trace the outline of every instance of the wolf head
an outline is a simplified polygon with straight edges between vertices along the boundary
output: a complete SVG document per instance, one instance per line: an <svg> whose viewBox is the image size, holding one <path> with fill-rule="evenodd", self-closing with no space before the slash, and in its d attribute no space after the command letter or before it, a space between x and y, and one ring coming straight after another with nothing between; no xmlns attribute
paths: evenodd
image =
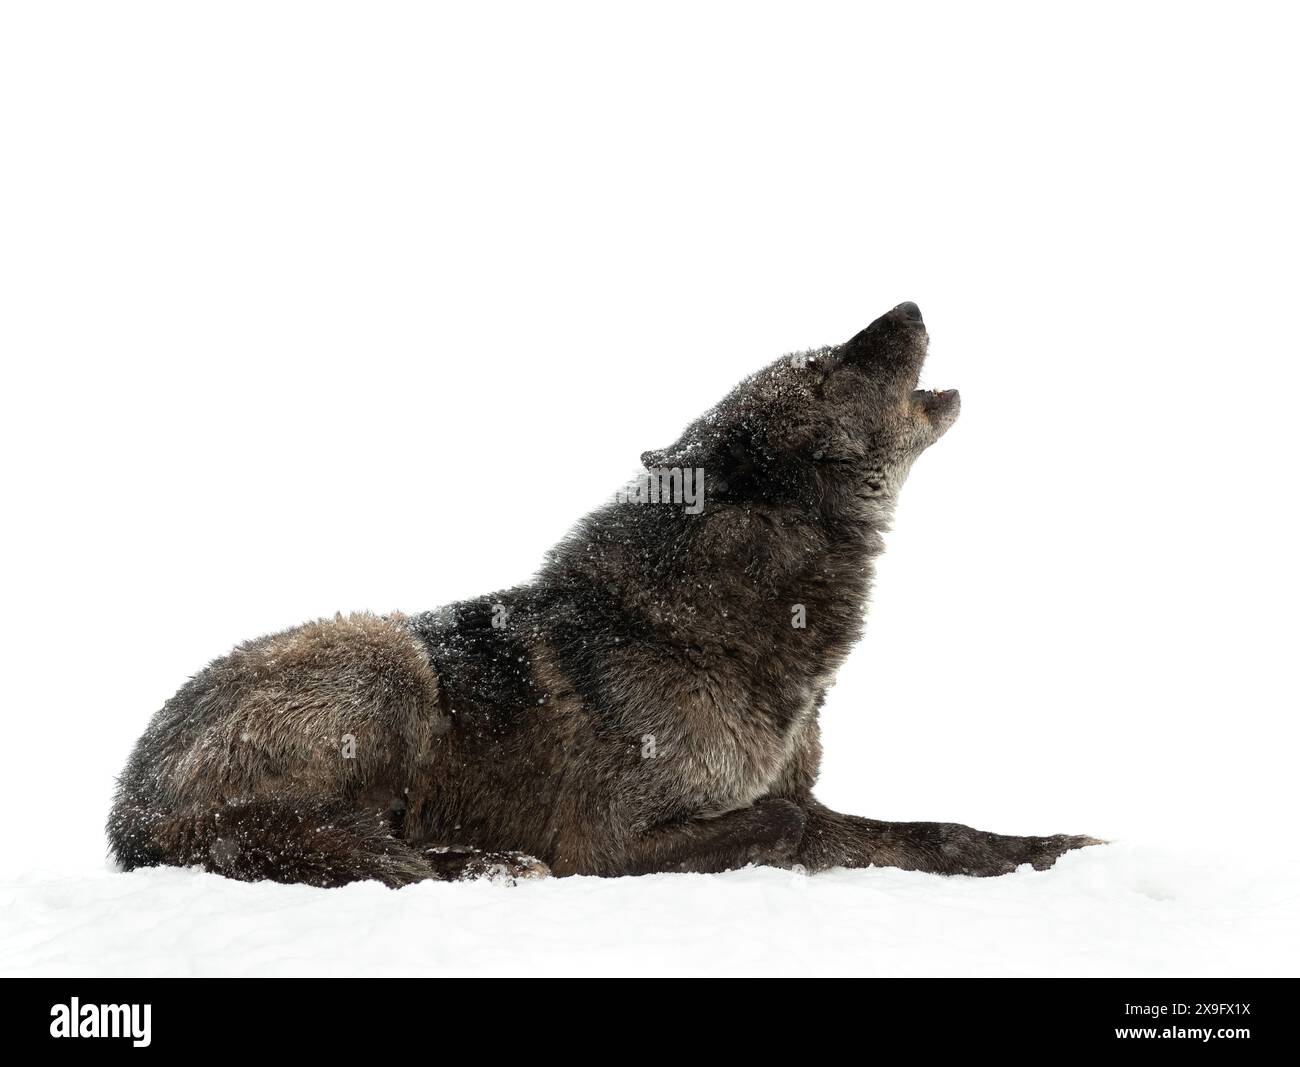
<svg viewBox="0 0 1300 1067"><path fill-rule="evenodd" d="M641 459L647 469L702 468L706 493L713 504L765 503L817 509L831 516L847 517L875 505L890 506L915 459L956 421L961 403L957 390L918 390L917 385L929 339L918 305L907 301L894 308L843 344L785 356L740 383L724 400L691 424L673 446L643 453Z"/></svg>

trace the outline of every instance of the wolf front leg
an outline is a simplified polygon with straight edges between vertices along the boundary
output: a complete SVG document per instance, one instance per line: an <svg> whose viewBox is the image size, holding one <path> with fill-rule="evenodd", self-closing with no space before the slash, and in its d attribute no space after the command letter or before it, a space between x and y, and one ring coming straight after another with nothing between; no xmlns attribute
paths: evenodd
<svg viewBox="0 0 1300 1067"><path fill-rule="evenodd" d="M849 867L881 866L948 875L957 874L982 877L1008 874L1024 863L1040 870L1049 868L1066 851L1104 842L1085 836L1020 837L990 833L959 824L926 822L892 823L837 813L809 797L803 806L806 817L805 830L794 860L814 872L838 866Z"/></svg>
<svg viewBox="0 0 1300 1067"><path fill-rule="evenodd" d="M653 828L635 839L624 851L623 862L608 874L645 874L663 872L715 873L745 866L749 863L786 866L792 862L801 839L805 822L804 812L798 805L788 800L768 798L747 807L709 818L697 818Z"/></svg>

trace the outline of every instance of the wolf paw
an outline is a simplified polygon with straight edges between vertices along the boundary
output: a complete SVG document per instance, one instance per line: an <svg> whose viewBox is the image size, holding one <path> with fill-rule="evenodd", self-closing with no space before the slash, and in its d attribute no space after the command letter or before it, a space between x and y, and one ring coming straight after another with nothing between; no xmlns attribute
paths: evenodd
<svg viewBox="0 0 1300 1067"><path fill-rule="evenodd" d="M1010 873L1027 863L1036 870L1047 870L1066 852L1079 848L1106 843L1098 839L1080 835L1057 835L1041 837L1022 837L981 833L976 830L973 842L962 842L953 872L976 876L995 876Z"/></svg>
<svg viewBox="0 0 1300 1067"><path fill-rule="evenodd" d="M1031 843L1027 849L1027 858L1021 862L1029 862L1036 870L1044 870L1053 866L1057 859L1067 851L1090 846L1106 844L1103 840L1084 835L1054 835L1048 837L1026 838L1022 840Z"/></svg>
<svg viewBox="0 0 1300 1067"><path fill-rule="evenodd" d="M540 860L522 853L514 852L485 853L480 857L481 869L475 865L462 874L459 880L468 880L482 878L496 884L514 886L519 880L545 878L551 875L550 867Z"/></svg>
<svg viewBox="0 0 1300 1067"><path fill-rule="evenodd" d="M437 878L452 881L486 880L495 884L514 885L520 880L544 878L551 874L549 866L539 859L520 852L506 851L484 851L466 846L442 846L426 849L423 854L425 860L433 869Z"/></svg>

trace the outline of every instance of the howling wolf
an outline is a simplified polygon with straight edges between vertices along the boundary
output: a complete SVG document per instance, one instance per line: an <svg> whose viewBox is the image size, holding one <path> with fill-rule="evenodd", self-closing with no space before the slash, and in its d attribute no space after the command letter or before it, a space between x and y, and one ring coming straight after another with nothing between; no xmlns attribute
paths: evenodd
<svg viewBox="0 0 1300 1067"><path fill-rule="evenodd" d="M929 338L918 307L909 301L879 318L845 343L781 358L745 380L669 447L640 457L664 493L620 495L576 524L526 585L419 615L340 615L244 643L191 679L155 715L124 767L107 829L113 855L123 867L193 864L233 878L331 886L372 878L395 888L419 880L722 871L753 863L807 868L886 866L943 874L1000 875L1026 864L1045 869L1067 850L1098 842L1085 836L1008 837L949 823L890 823L832 811L812 795L820 763L818 712L841 664L860 636L873 570L903 482L915 460L958 418L959 393L916 389ZM689 506L670 491L690 481Z"/></svg>

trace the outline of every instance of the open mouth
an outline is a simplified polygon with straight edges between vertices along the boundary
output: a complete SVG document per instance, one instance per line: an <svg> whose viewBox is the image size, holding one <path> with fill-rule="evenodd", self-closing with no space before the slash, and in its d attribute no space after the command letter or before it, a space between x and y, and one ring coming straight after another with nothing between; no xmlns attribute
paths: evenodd
<svg viewBox="0 0 1300 1067"><path fill-rule="evenodd" d="M955 421L960 410L960 395L957 389L915 389L911 395L913 409L924 415L935 426L945 429Z"/></svg>

